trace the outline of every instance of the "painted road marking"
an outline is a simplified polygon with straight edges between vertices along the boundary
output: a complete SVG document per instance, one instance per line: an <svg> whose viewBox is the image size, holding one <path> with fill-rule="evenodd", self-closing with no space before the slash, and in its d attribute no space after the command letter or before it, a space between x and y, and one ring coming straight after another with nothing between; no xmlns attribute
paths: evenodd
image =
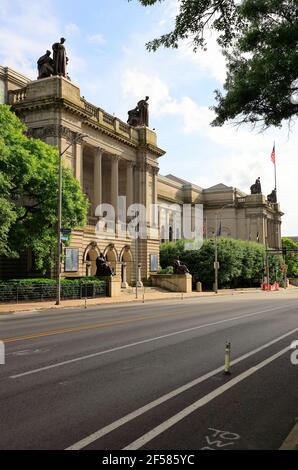
<svg viewBox="0 0 298 470"><path fill-rule="evenodd" d="M205 439L207 443L207 446L205 446L198 450L214 450L225 447L230 446L234 446L236 441L240 440L240 435L226 431L218 430L213 428L209 428L208 431L211 431L211 438L209 435L205 436Z"/></svg>
<svg viewBox="0 0 298 470"><path fill-rule="evenodd" d="M67 328L56 330L51 330L34 334L8 338L0 338L4 343L12 343L26 340L35 339L62 334L70 333L79 332L92 329L98 329L107 328L113 326L122 325L142 321L167 318L177 316L182 316L186 313L177 312L163 315L156 315L130 318L122 320L116 320L108 322L104 322L82 326ZM294 307L290 304L286 305L283 305L279 307L271 308L264 310L238 316L212 323L205 326L210 326L256 315L277 310Z"/></svg>
<svg viewBox="0 0 298 470"><path fill-rule="evenodd" d="M213 400L231 388L266 366L285 354L290 350L289 346L273 355L256 365L250 368L228 382L209 393L183 410L162 423L133 442L124 448L123 450L137 450L139 449L170 428L175 425L188 416Z"/></svg>
<svg viewBox="0 0 298 470"><path fill-rule="evenodd" d="M136 410L104 427L92 434L74 444L65 450L80 450L125 424L160 405L208 379L217 374L223 371L222 366L186 384ZM247 353L232 361L232 364L236 364L273 345L298 331L298 327L281 336Z"/></svg>
<svg viewBox="0 0 298 470"><path fill-rule="evenodd" d="M221 324L257 315L264 313L271 312L274 310L278 310L286 307L278 307L274 309L270 309L233 317L215 322L210 323L174 332L160 336L120 346L106 350L79 357L58 363L35 369L31 370L18 374L13 375L8 378L14 379L42 372L48 370L71 364L118 351L131 348L140 345L157 341L163 339L182 334ZM162 317L159 316L155 317L150 318L164 318L165 316ZM148 319L149 317L144 318Z"/></svg>

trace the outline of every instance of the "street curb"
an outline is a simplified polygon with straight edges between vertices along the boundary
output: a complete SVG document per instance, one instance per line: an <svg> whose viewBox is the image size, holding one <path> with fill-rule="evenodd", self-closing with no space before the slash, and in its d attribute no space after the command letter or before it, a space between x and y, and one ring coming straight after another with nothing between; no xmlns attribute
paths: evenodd
<svg viewBox="0 0 298 470"><path fill-rule="evenodd" d="M298 423L297 423L292 430L283 443L279 450L298 450Z"/></svg>
<svg viewBox="0 0 298 470"><path fill-rule="evenodd" d="M197 296L193 295L183 294L183 300L213 298L227 296L251 294L252 293L261 293L265 292L259 288L254 289L244 290L224 290L216 294L213 292L206 292L201 294ZM34 311L35 313L39 312L41 313L45 310L50 310L69 309L82 307L83 309L83 304L74 305L46 306L33 306L32 304L26 310L26 304L22 305L22 310L14 310L12 309L0 312L0 318L2 315L25 314ZM141 297L140 299L122 300L123 299L116 300L109 302L101 302L89 304L88 307L102 307L118 305L126 305L138 303L143 303ZM152 302L166 301L173 300L179 300L181 293L172 293L177 295L176 296L163 298L164 297L154 298L145 298L145 303ZM279 291L273 292L267 292L267 294L274 294Z"/></svg>

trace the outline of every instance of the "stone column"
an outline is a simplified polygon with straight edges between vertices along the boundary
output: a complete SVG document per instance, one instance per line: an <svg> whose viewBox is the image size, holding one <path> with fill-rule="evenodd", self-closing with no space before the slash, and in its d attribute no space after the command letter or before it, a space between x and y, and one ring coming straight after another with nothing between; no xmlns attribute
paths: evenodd
<svg viewBox="0 0 298 470"><path fill-rule="evenodd" d="M95 153L94 160L94 209L96 210L97 207L101 204L102 204L102 153L103 155L102 149L98 148L97 148Z"/></svg>
<svg viewBox="0 0 298 470"><path fill-rule="evenodd" d="M119 167L119 156L115 155L114 154L111 158L111 203L115 210L116 222L117 223L118 212L117 208L118 204L119 184L119 172L118 174Z"/></svg>
<svg viewBox="0 0 298 470"><path fill-rule="evenodd" d="M133 204L134 200L134 177L133 173L134 169L134 163L130 161L127 162L126 171L126 184L127 208L129 208L129 206Z"/></svg>
<svg viewBox="0 0 298 470"><path fill-rule="evenodd" d="M122 263L122 280L121 287L124 288L128 288L127 277L127 265L124 261L124 263Z"/></svg>
<svg viewBox="0 0 298 470"><path fill-rule="evenodd" d="M77 142L75 145L75 175L76 179L80 182L81 188L83 188L83 146L82 142Z"/></svg>
<svg viewBox="0 0 298 470"><path fill-rule="evenodd" d="M158 206L157 208L158 200L158 178L159 168L157 167L153 167L152 170L153 177L152 192L152 204L156 207L151 216L152 221L151 219L152 226L156 229L158 228Z"/></svg>
<svg viewBox="0 0 298 470"><path fill-rule="evenodd" d="M141 270L142 266L140 262L138 265L138 273L137 286L139 287L143 287L143 284L141 280L142 279Z"/></svg>

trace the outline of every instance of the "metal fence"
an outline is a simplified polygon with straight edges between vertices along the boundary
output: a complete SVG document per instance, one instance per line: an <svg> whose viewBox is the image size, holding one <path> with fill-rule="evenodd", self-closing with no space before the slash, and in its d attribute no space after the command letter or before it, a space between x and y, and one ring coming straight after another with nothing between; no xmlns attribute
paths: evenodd
<svg viewBox="0 0 298 470"><path fill-rule="evenodd" d="M27 285L23 284L0 284L0 302L17 302L15 303L26 301L41 301L54 300L57 295L57 284L31 284ZM61 299L65 300L104 297L108 295L108 282L103 282L99 284L65 285L61 285Z"/></svg>

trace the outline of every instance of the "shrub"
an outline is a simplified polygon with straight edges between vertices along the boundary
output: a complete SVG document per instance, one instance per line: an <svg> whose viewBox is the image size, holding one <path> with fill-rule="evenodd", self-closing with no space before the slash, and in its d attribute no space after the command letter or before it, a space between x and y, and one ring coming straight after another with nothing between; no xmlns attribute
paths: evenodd
<svg viewBox="0 0 298 470"><path fill-rule="evenodd" d="M265 256L265 250L264 246L257 243L232 239L230 238L219 237L217 240L218 248L218 259L220 266L218 277L219 287L223 288L228 287L244 287L254 285L259 285L260 281L262 280ZM172 264L175 258L186 264L193 277L193 283L201 281L205 289L212 289L214 281L214 268L215 238L204 240L202 247L198 250L186 251L184 248L185 242L181 241L161 244L161 254L160 252L161 267L164 268Z"/></svg>

